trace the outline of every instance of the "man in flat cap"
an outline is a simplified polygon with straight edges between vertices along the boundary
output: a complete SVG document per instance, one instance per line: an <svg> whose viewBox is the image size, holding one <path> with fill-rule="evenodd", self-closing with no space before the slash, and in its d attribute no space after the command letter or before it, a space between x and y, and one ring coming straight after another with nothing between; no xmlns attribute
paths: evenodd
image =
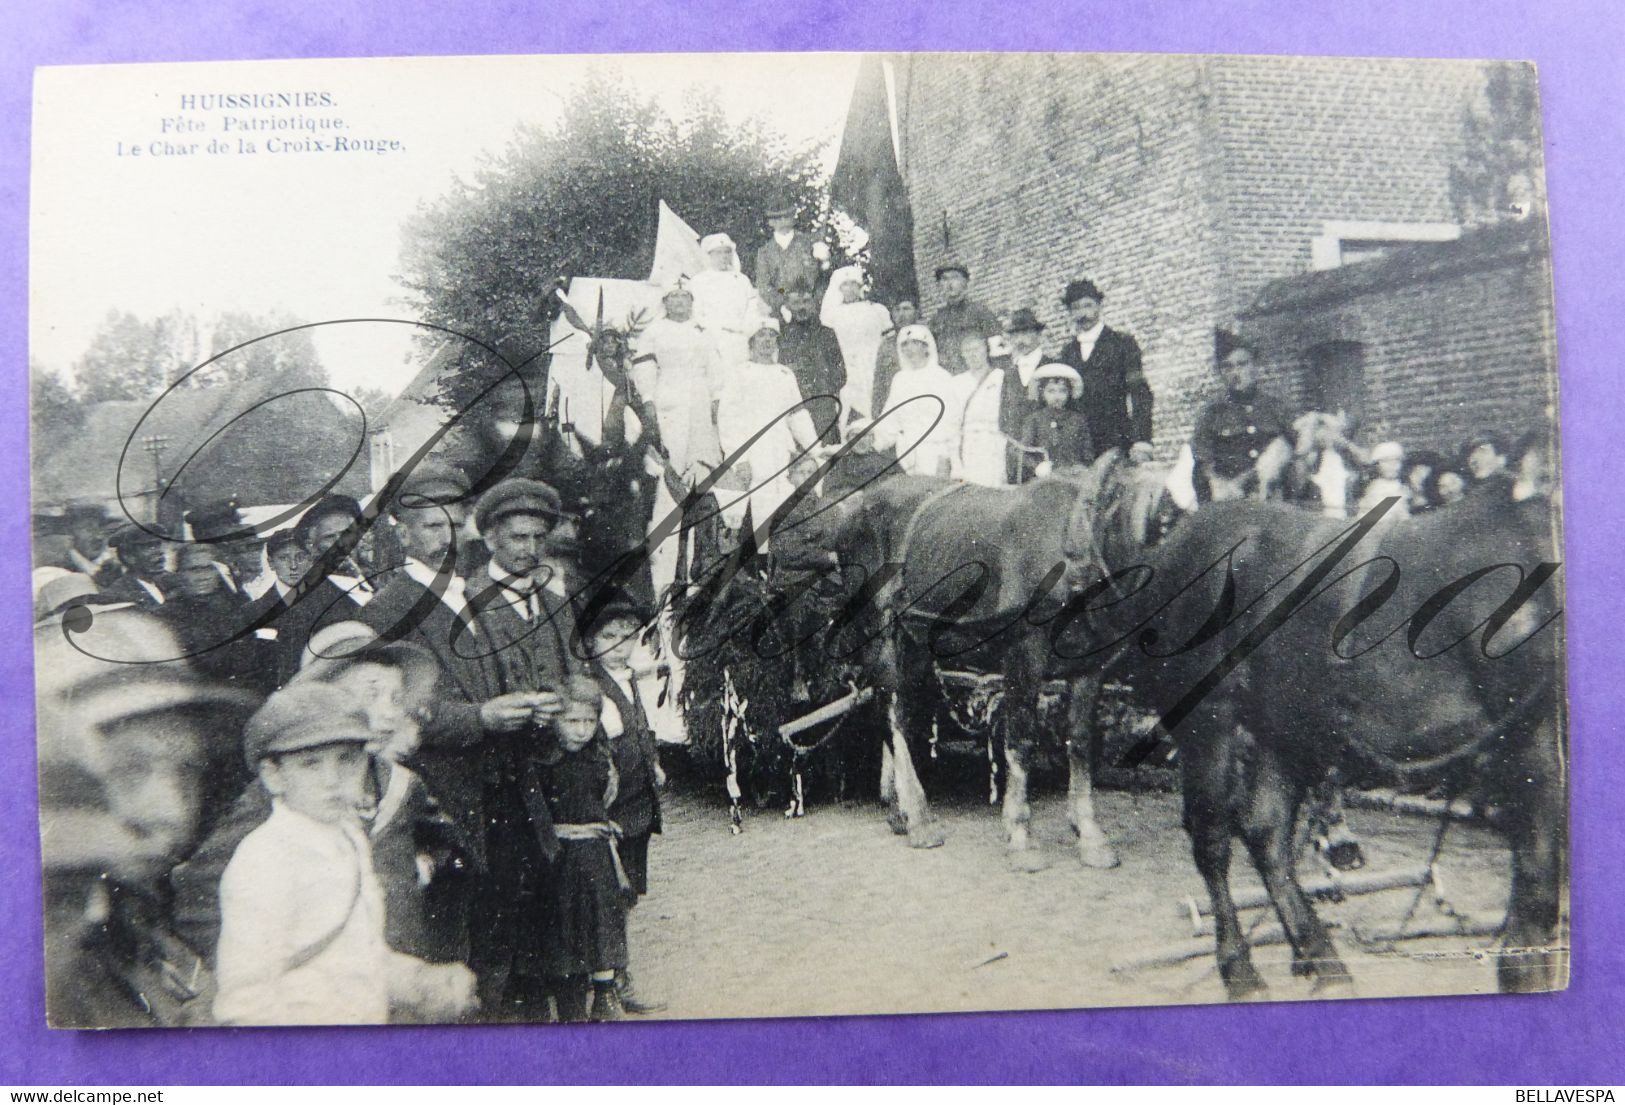
<svg viewBox="0 0 1625 1105"><path fill-rule="evenodd" d="M829 259L828 247L795 227L796 213L794 203L786 196L775 200L764 216L772 234L756 251L755 284L758 296L774 317L780 318L791 288L799 284L815 290Z"/></svg>
<svg viewBox="0 0 1625 1105"><path fill-rule="evenodd" d="M1061 296L1075 334L1062 350L1058 361L1075 369L1083 380L1082 395L1075 405L1088 419L1091 443L1097 454L1114 447L1120 449L1126 458L1149 459L1153 429L1153 395L1143 373L1141 351L1134 337L1106 326L1101 315L1102 291L1088 278L1069 281Z"/></svg>
<svg viewBox="0 0 1625 1105"><path fill-rule="evenodd" d="M255 600L272 587L272 579L262 559L263 539L244 521L236 498L228 498L188 511L186 521L193 540L206 543L215 552L214 563L227 589L245 601Z"/></svg>
<svg viewBox="0 0 1625 1105"><path fill-rule="evenodd" d="M584 663L571 648L577 631L569 599L550 588L549 538L561 518L561 500L554 488L537 480L515 478L502 481L481 496L474 507L475 523L492 556L483 573L466 587L481 652L489 655L488 669L498 695L489 705L493 730L485 740L487 875L470 917L474 944L470 964L481 977L482 1003L496 1018L538 1019L548 997L542 950L550 936L544 920L542 882L559 845L540 789L539 769L553 748L553 722L563 708L562 689L570 678L586 674Z"/></svg>
<svg viewBox="0 0 1625 1105"><path fill-rule="evenodd" d="M936 342L940 365L952 375L957 376L968 370L962 352L962 341L965 336L974 335L986 340L998 337L1002 348L1002 327L990 309L969 297L970 275L968 267L960 261L948 261L936 267L934 274L945 301L944 305L933 315L929 325ZM990 349L990 354L1002 353L1002 349Z"/></svg>

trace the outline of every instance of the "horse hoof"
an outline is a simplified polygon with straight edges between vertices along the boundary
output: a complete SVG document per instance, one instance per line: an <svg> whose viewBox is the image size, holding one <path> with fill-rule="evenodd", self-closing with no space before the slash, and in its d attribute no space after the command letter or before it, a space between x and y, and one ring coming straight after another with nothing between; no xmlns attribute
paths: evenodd
<svg viewBox="0 0 1625 1105"><path fill-rule="evenodd" d="M1080 848L1080 858L1084 866L1097 869L1110 869L1119 866L1120 859L1112 848L1106 845L1088 846Z"/></svg>
<svg viewBox="0 0 1625 1105"><path fill-rule="evenodd" d="M1267 1000L1269 989L1267 985L1250 962L1244 961L1240 966L1225 974L1225 983L1227 998L1233 1002L1241 1002Z"/></svg>
<svg viewBox="0 0 1625 1105"><path fill-rule="evenodd" d="M1331 845L1327 852L1327 860L1338 871L1350 871L1363 868L1366 862L1362 849L1358 841L1346 840Z"/></svg>
<svg viewBox="0 0 1625 1105"><path fill-rule="evenodd" d="M887 814L887 823L892 833L896 835L905 835L909 832L906 817L898 811L893 811Z"/></svg>
<svg viewBox="0 0 1625 1105"><path fill-rule="evenodd" d="M1345 998L1357 996L1353 979L1347 974L1316 975L1311 986L1311 994L1316 997L1333 998Z"/></svg>
<svg viewBox="0 0 1625 1105"><path fill-rule="evenodd" d="M931 824L908 829L909 844L911 848L920 849L931 849L943 846L945 842L945 837L941 830Z"/></svg>
<svg viewBox="0 0 1625 1105"><path fill-rule="evenodd" d="M1021 849L1007 851L1007 859L1012 870L1021 873L1036 873L1047 869L1049 864L1040 853L1032 849Z"/></svg>

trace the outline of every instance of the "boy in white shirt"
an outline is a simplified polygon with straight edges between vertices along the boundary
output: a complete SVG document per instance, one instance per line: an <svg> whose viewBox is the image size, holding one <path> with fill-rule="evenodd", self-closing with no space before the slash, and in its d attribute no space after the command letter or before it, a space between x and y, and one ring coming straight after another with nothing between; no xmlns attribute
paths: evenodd
<svg viewBox="0 0 1625 1105"><path fill-rule="evenodd" d="M273 798L273 814L241 842L222 876L220 890L222 926L217 956L216 1018L223 1024L360 1024L389 1022L392 1011L429 1021L456 1019L474 1008L474 975L462 964L434 964L390 950L385 940L384 894L373 868L369 841L359 818L369 766L368 743L376 738L354 697L331 685L303 682L272 695L244 731L245 753Z"/></svg>

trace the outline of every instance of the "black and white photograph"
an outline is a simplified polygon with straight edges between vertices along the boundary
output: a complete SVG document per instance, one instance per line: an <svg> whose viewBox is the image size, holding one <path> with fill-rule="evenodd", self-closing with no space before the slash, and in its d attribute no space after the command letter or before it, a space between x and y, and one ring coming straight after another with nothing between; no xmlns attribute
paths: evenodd
<svg viewBox="0 0 1625 1105"><path fill-rule="evenodd" d="M522 1024L968 1012L1546 992L1569 986L1569 795L1557 349L1538 74L1530 62L1171 54L768 53L388 58L42 67L35 73L28 288L34 636L46 990L40 1017L56 1029L395 1024Z"/></svg>

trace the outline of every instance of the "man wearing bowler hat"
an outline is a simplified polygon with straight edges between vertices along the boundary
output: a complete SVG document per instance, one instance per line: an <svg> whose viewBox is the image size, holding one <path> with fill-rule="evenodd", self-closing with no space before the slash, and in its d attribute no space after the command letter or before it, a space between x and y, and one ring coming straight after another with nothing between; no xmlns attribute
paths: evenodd
<svg viewBox="0 0 1625 1105"><path fill-rule="evenodd" d="M775 318L782 318L781 312L791 289L799 285L816 291L823 271L829 260L828 247L795 227L796 213L794 203L787 197L781 197L770 206L765 216L771 232L770 237L759 248L756 255L755 284L758 296Z"/></svg>
<svg viewBox="0 0 1625 1105"><path fill-rule="evenodd" d="M1063 347L1059 360L1079 372L1084 386L1076 407L1088 418L1090 439L1097 453L1115 447L1133 459L1149 459L1153 425L1153 395L1143 373L1141 351L1133 336L1106 326L1101 315L1102 291L1089 279L1077 279L1066 284L1062 299L1072 323L1074 338Z"/></svg>
<svg viewBox="0 0 1625 1105"><path fill-rule="evenodd" d="M1002 338L1002 328L994 315L986 306L969 298L970 275L968 267L961 261L952 260L936 266L934 274L946 303L931 317L930 328L937 345L939 364L952 375L958 376L966 371L967 365L963 356L961 343L964 337L974 335L986 340L996 337ZM990 349L990 354L1002 351Z"/></svg>
<svg viewBox="0 0 1625 1105"><path fill-rule="evenodd" d="M1029 389L1036 370L1046 363L1042 340L1044 325L1030 308L1022 307L1014 311L1005 327L1005 332L1012 364L1017 373L1023 390Z"/></svg>

